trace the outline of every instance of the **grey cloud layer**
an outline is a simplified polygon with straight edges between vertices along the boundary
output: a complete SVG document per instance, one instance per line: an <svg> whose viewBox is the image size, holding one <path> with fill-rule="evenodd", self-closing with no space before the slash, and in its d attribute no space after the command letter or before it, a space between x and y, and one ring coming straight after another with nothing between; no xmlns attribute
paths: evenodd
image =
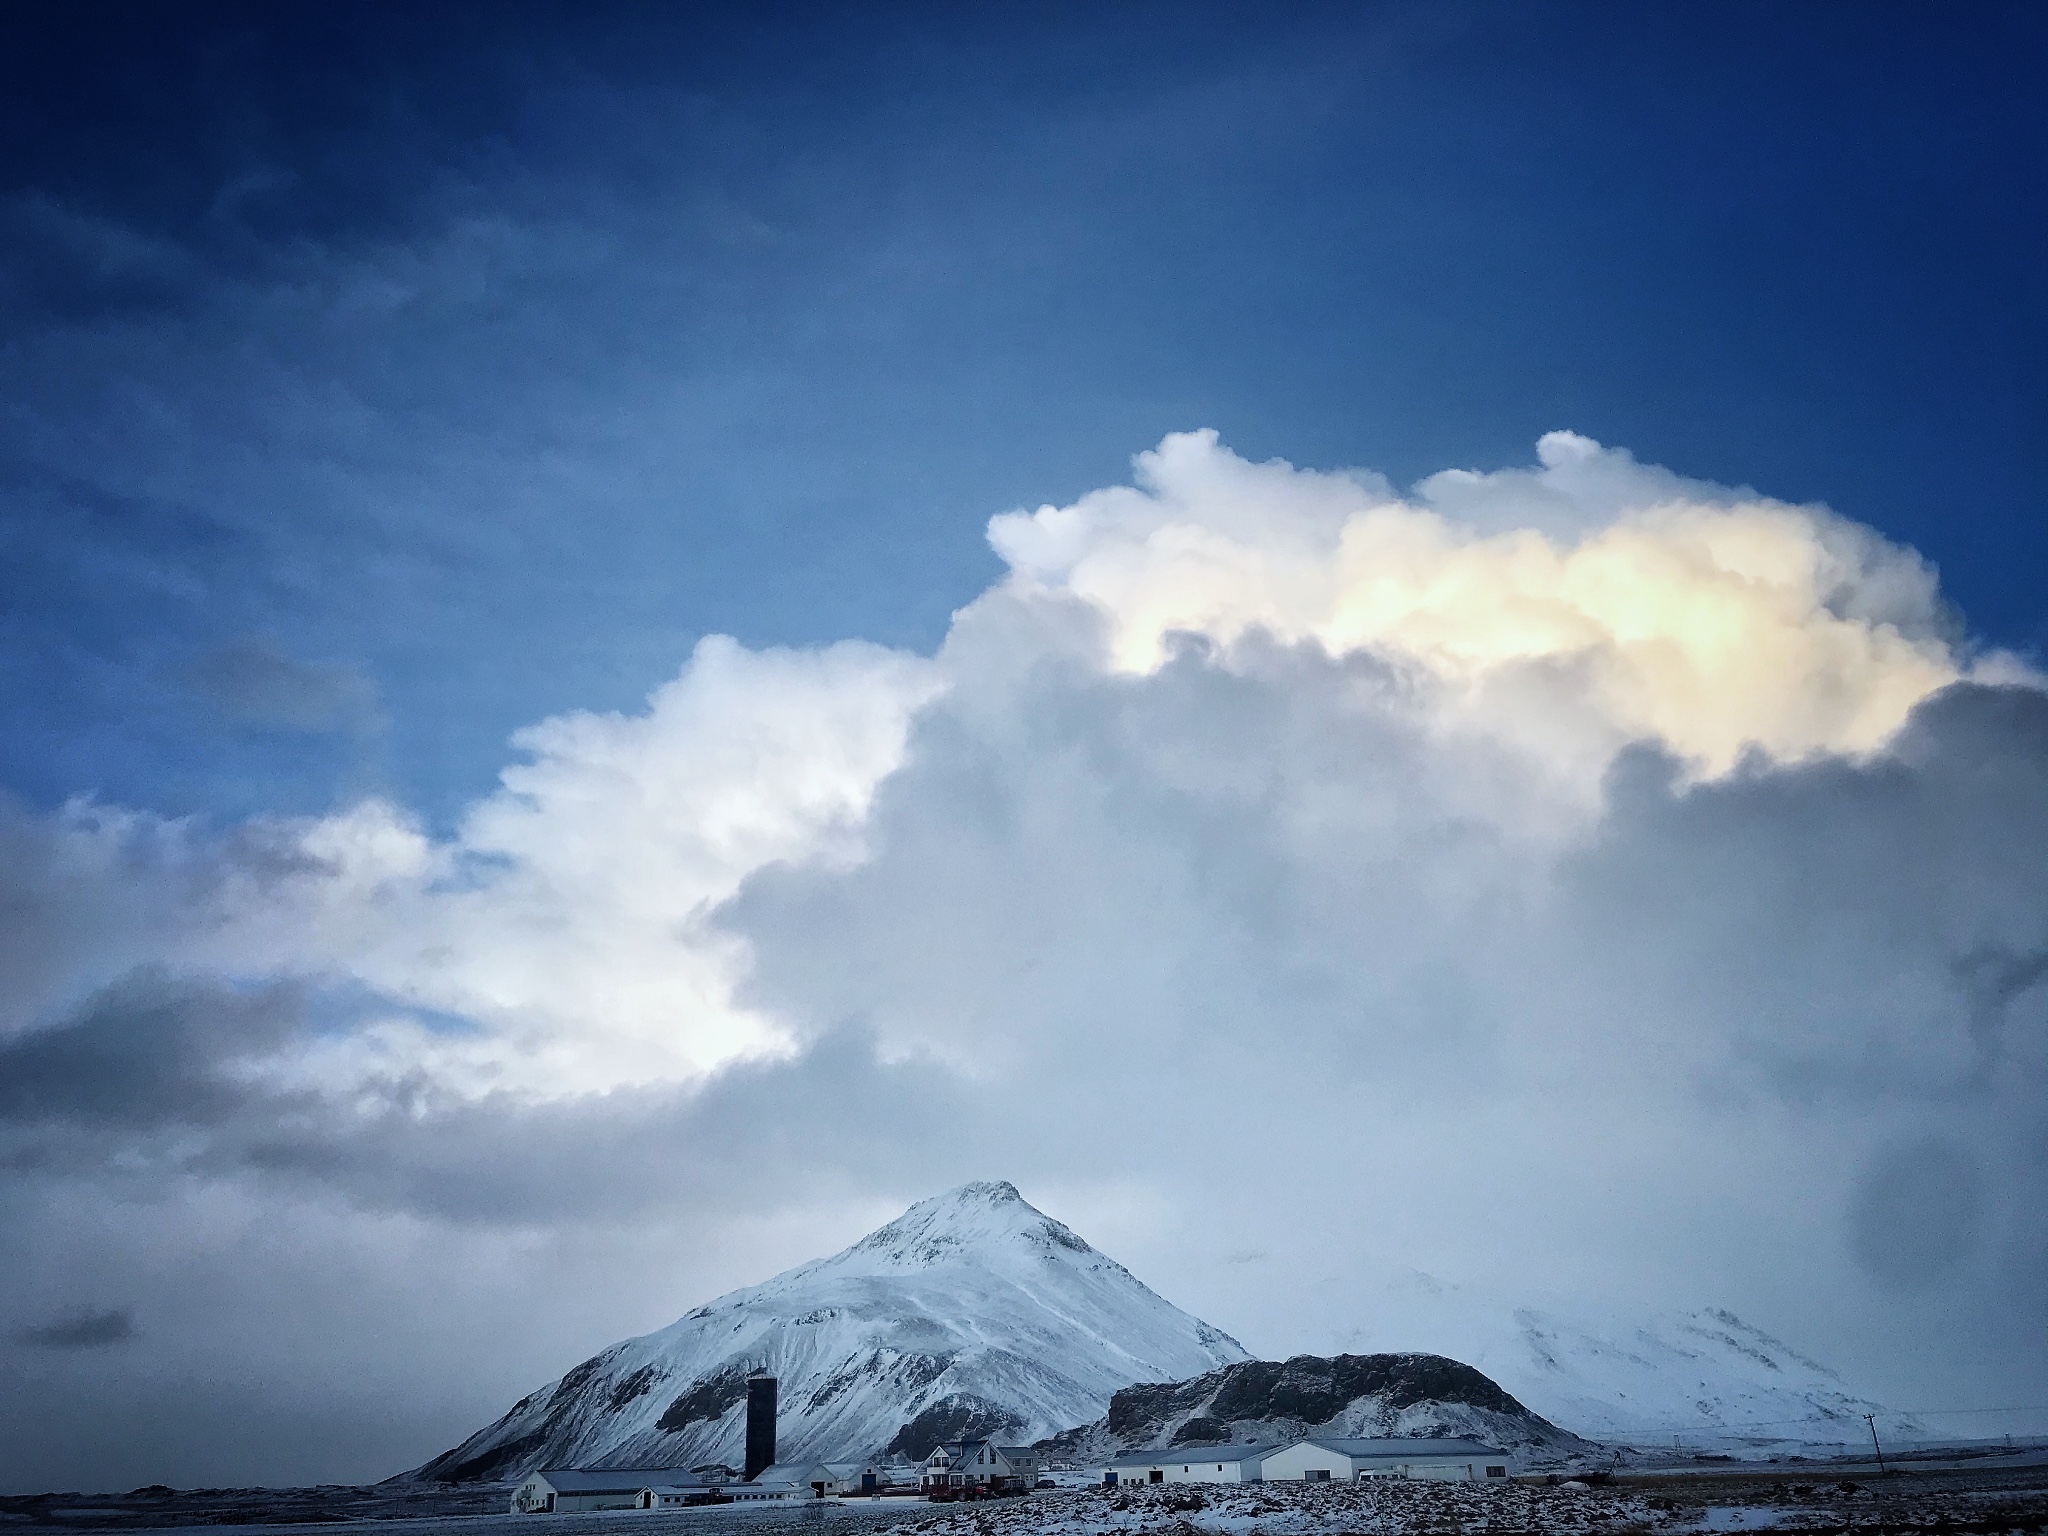
<svg viewBox="0 0 2048 1536"><path fill-rule="evenodd" d="M1998 1402L2048 1369L2048 1220L2048 695L2031 685L1954 684L1924 697L1881 751L1745 757L1718 778L1639 741L1590 786L1567 784L1554 743L1597 712L1615 676L1559 648L1505 657L1468 696L1390 648L1169 633L1157 668L1107 665L1106 621L1083 595L1016 580L964 611L936 659L861 648L757 654L709 643L640 716L563 716L521 738L530 755L454 844L433 842L388 807L213 831L90 806L4 822L0 1127L8 1291L22 1298L0 1378L99 1427L208 1370L275 1404L343 1402L274 1475L370 1476L439 1449L574 1356L851 1237L897 1202L972 1175L1013 1177L1172 1297L1266 1352L1343 1347L1378 1321L1372 1277L1403 1265L1525 1289L1735 1307L1886 1396ZM705 1076L637 1046L728 1028L735 1009L771 1024ZM378 1405L420 1393L425 1360L446 1391L403 1456ZM1305 482L1183 439L1172 451L1280 496ZM118 1350L51 1346L116 1327L79 1298L117 1296L150 1324ZM1021 531L1052 571L1068 525L1055 514ZM1777 536L1736 550L1753 561L1808 547ZM21 1456L47 1456L61 1428L33 1427ZM1825 625L1793 655L1840 654Z"/></svg>

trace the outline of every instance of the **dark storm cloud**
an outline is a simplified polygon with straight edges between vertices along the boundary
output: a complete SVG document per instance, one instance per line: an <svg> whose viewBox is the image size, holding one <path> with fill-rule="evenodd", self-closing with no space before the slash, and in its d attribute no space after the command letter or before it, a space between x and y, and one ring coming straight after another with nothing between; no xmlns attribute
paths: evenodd
<svg viewBox="0 0 2048 1536"><path fill-rule="evenodd" d="M12 1333L16 1341L37 1349L63 1351L100 1349L127 1342L137 1337L138 1333L131 1310L124 1308L100 1309L81 1308L68 1312L46 1323L20 1327Z"/></svg>
<svg viewBox="0 0 2048 1536"><path fill-rule="evenodd" d="M0 1120L18 1126L74 1125L147 1131L171 1125L212 1126L237 1115L261 1097L225 1071L235 1061L261 1060L276 1054L299 1027L303 993L296 987L270 986L244 994L213 981L186 981L147 969L131 975L87 1001L78 1012L54 1026L24 1032L0 1045Z"/></svg>
<svg viewBox="0 0 2048 1536"><path fill-rule="evenodd" d="M948 1106L951 1075L934 1062L881 1063L859 1030L828 1034L800 1062L736 1066L699 1091L660 1087L538 1105L505 1097L463 1102L410 1077L371 1079L342 1092L276 1085L262 1070L308 1038L320 1002L299 985L241 990L146 970L123 978L61 1022L0 1044L0 1160L19 1173L104 1180L137 1193L166 1192L187 1178L256 1181L284 1191L336 1195L361 1209L488 1225L610 1223L658 1208L673 1213L769 1199L792 1178L850 1193L878 1182L918 1188L934 1147L971 1139Z"/></svg>
<svg viewBox="0 0 2048 1536"><path fill-rule="evenodd" d="M1975 1157L1964 1147L1944 1139L1932 1138L1883 1152L1864 1170L1849 1217L1855 1256L1867 1271L1885 1283L1905 1291L1922 1292L1939 1288L1969 1267L1981 1242L1985 1200L1983 1174Z"/></svg>
<svg viewBox="0 0 2048 1536"><path fill-rule="evenodd" d="M179 670L179 678L188 689L238 724L303 731L371 731L381 725L374 686L350 668L310 664L286 654L271 636L251 635L238 637L195 656Z"/></svg>

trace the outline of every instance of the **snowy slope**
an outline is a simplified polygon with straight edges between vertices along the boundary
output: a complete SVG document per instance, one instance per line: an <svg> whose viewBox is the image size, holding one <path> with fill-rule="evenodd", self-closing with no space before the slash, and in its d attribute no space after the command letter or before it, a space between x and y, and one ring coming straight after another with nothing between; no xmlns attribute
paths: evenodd
<svg viewBox="0 0 2048 1536"><path fill-rule="evenodd" d="M1180 1383L1133 1385L1115 1394L1105 1417L1047 1441L1050 1454L1082 1461L1185 1444L1279 1442L1306 1435L1366 1438L1469 1438L1523 1453L1531 1462L1586 1455L1597 1448L1535 1415L1480 1371L1437 1354L1298 1356L1283 1362L1240 1362Z"/></svg>
<svg viewBox="0 0 2048 1536"><path fill-rule="evenodd" d="M1134 1382L1180 1379L1247 1357L1235 1340L1166 1302L1063 1225L1035 1210L1007 1183L971 1183L924 1201L848 1249L699 1307L663 1330L613 1346L517 1403L502 1419L411 1475L448 1481L512 1478L542 1466L687 1466L741 1460L746 1374L761 1367L780 1380L779 1455L784 1459L858 1457L897 1449L920 1455L941 1437L984 1432L1031 1440L1102 1415L1116 1389Z"/></svg>
<svg viewBox="0 0 2048 1536"><path fill-rule="evenodd" d="M1892 1433L1925 1433L1923 1426L1853 1392L1836 1373L1722 1308L1652 1315L1623 1325L1576 1322L1552 1312L1523 1308L1514 1311L1517 1350L1525 1363L1518 1373L1546 1410L1580 1432L1601 1439L1652 1445L1668 1441L1729 1450L1785 1445L1861 1444L1867 1432L1864 1414L1878 1414Z"/></svg>
<svg viewBox="0 0 2048 1536"><path fill-rule="evenodd" d="M1725 1309L1650 1311L1578 1299L1526 1306L1472 1287L1451 1285L1412 1271L1390 1282L1369 1305L1373 1321L1344 1335L1347 1343L1386 1347L1422 1341L1474 1364L1531 1409L1580 1436L1629 1444L1742 1452L1858 1443L1868 1435L1863 1414L1877 1414L1881 1429L1909 1436L1926 1432L1923 1426L1857 1393L1837 1373Z"/></svg>

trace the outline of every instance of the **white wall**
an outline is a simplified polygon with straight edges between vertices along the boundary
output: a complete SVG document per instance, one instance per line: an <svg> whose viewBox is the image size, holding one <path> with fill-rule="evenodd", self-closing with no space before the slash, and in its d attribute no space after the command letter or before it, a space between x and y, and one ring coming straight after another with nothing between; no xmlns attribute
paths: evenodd
<svg viewBox="0 0 2048 1536"><path fill-rule="evenodd" d="M1149 1470L1156 1467L1164 1473L1162 1481L1170 1483L1197 1482L1220 1483L1258 1480L1258 1462L1225 1461L1219 1465L1213 1460L1205 1462L1189 1460L1162 1461L1109 1468L1118 1474L1119 1485L1130 1483L1147 1484Z"/></svg>
<svg viewBox="0 0 2048 1536"><path fill-rule="evenodd" d="M1309 1472L1320 1471L1333 1481L1350 1481L1354 1465L1348 1456L1302 1440L1264 1459L1262 1469L1264 1481L1302 1481Z"/></svg>

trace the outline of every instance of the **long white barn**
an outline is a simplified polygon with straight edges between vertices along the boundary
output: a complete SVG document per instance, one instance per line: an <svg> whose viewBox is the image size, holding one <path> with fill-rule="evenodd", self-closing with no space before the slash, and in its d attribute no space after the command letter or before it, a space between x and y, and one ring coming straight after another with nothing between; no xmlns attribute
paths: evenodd
<svg viewBox="0 0 2048 1536"><path fill-rule="evenodd" d="M1207 1482L1354 1481L1377 1477L1438 1481L1473 1481L1508 1477L1512 1460L1507 1452L1466 1439L1357 1439L1312 1438L1267 1445L1195 1445L1132 1453L1115 1459L1101 1469L1105 1484Z"/></svg>
<svg viewBox="0 0 2048 1536"><path fill-rule="evenodd" d="M691 1496L704 1494L709 1488L702 1479L676 1468L630 1468L597 1470L556 1468L533 1473L518 1486L511 1497L511 1513L559 1513L600 1510L675 1507Z"/></svg>

